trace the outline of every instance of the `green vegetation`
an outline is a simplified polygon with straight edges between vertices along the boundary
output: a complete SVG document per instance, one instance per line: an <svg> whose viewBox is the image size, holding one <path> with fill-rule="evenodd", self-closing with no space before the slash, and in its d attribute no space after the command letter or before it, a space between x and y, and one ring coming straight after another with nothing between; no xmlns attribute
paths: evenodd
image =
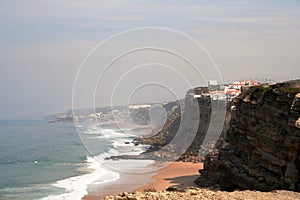
<svg viewBox="0 0 300 200"><path fill-rule="evenodd" d="M252 92L251 97L255 98L253 99L258 99L263 96L266 92L270 90L270 88L265 86L262 86L258 87Z"/></svg>
<svg viewBox="0 0 300 200"><path fill-rule="evenodd" d="M295 94L300 92L300 88L296 88L286 87L279 87L278 90L285 93L291 93Z"/></svg>

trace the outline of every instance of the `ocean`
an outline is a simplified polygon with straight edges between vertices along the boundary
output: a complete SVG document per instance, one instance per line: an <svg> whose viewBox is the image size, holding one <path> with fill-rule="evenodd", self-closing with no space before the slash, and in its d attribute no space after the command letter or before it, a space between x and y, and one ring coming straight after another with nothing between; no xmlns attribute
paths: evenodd
<svg viewBox="0 0 300 200"><path fill-rule="evenodd" d="M41 199L45 200L49 199L80 199L86 194L89 186L95 187L114 182L120 178L120 171L135 171L143 168L154 162L153 160L127 161L118 160L114 161L104 159L112 155L133 154L138 154L145 150L148 146L135 146L130 142L136 135L126 134L115 128L108 128L102 129L92 124L84 124L77 127L72 123L47 123L41 120L0 120L0 199L6 200L15 199Z"/></svg>

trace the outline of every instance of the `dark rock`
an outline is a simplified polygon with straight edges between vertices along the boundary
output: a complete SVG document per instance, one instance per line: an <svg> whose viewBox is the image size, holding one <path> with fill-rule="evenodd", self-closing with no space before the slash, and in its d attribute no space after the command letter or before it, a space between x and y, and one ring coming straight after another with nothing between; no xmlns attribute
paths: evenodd
<svg viewBox="0 0 300 200"><path fill-rule="evenodd" d="M213 180L215 184L219 184L222 190L232 191L236 189L246 189L266 191L281 189L300 191L300 136L300 131L298 124L300 113L300 80L285 83L281 83L269 86L250 87L239 96L234 99L235 110L228 111L226 119L230 117L230 121L226 120L223 131L217 145L217 150L213 156L211 155L206 156L204 163L204 170L201 171L201 176L194 182L200 186L203 186L203 180Z"/></svg>
<svg viewBox="0 0 300 200"><path fill-rule="evenodd" d="M186 95L184 101L179 102L179 105L170 110L167 114L167 120L163 127L156 133L150 136L135 139L135 141L141 144L148 144L152 146L144 153L160 159L164 157L168 159L177 158L177 161L192 162L198 162L203 160L205 155L212 149L213 145L208 144L202 144L206 134L214 136L215 133L220 134L225 116L226 101L212 101L210 97L202 94L208 91L206 87L200 87L189 90ZM213 123L214 129L208 130L210 123ZM223 110L224 114L220 114L218 110ZM213 142L213 138L209 138L211 142Z"/></svg>

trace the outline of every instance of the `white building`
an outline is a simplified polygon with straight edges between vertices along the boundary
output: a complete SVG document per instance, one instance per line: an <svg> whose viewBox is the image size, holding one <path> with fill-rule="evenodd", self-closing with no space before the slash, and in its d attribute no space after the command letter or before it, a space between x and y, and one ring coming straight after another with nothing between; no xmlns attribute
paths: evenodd
<svg viewBox="0 0 300 200"><path fill-rule="evenodd" d="M218 84L216 80L209 80L208 82L208 86L214 86Z"/></svg>

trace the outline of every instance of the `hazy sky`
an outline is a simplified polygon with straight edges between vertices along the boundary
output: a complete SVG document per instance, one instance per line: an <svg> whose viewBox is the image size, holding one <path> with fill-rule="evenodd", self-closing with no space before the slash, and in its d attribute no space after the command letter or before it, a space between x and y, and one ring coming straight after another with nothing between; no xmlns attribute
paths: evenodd
<svg viewBox="0 0 300 200"><path fill-rule="evenodd" d="M278 80L300 78L300 0L282 1L273 0L267 1L256 0L242 1L155 1L151 0L121 1L116 0L104 1L92 0L86 1L66 0L62 1L54 0L49 1L37 0L18 1L14 0L0 0L0 95L0 119L16 118L64 111L71 108L73 83L79 66L92 48L100 42L114 34L130 29L140 27L166 27L182 32L192 37L204 46L219 67L222 77L225 81L250 78ZM121 45L131 44L139 40L129 36ZM170 84L179 89L181 84L174 79L170 78ZM194 50L186 48L185 53L192 54ZM175 77L167 72L161 72L162 77L168 75ZM172 44L177 42L166 39L166 43ZM186 68L182 67L180 74L184 73ZM117 64L112 72L118 71ZM139 79L133 74L131 79ZM96 101L101 102L99 94ZM150 78L146 75L140 77ZM118 44L113 48L118 49ZM107 100L102 102L107 105ZM108 86L106 90L112 90ZM143 64L139 62L134 64ZM182 87L182 91L186 88Z"/></svg>

